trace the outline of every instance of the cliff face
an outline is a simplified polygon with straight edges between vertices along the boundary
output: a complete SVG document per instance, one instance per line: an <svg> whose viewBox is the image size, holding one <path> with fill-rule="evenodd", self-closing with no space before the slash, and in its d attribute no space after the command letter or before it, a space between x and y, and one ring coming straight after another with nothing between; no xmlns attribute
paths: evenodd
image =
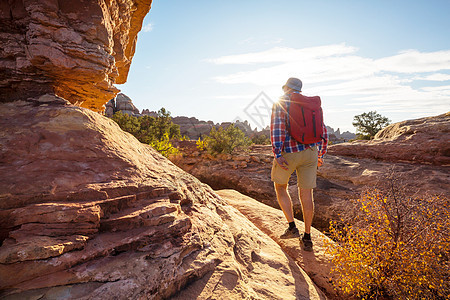
<svg viewBox="0 0 450 300"><path fill-rule="evenodd" d="M0 52L0 102L4 102L37 97L43 94L53 92L75 104L95 110L103 110L103 105L117 94L118 90L112 84L125 82L135 49L137 34L141 29L143 19L150 9L151 0L112 0L104 1L98 0L80 1L58 0L10 0L0 2L0 41L2 45Z"/></svg>

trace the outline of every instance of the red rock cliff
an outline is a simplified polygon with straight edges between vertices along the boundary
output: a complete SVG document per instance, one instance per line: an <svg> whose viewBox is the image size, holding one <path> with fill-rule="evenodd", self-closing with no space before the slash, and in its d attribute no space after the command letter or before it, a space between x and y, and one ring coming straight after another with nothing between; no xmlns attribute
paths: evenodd
<svg viewBox="0 0 450 300"><path fill-rule="evenodd" d="M0 102L7 102L53 92L75 104L97 111L103 109L103 105L119 91L112 84L125 82L135 50L137 35L141 28L143 20L150 8L152 0L98 0L80 1L58 0L9 0L0 2L0 41L2 45L0 52Z"/></svg>

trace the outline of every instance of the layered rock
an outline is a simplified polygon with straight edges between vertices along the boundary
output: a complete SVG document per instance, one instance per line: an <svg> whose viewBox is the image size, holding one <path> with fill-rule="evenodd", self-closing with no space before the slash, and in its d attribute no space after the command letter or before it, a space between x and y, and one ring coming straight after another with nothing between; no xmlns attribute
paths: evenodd
<svg viewBox="0 0 450 300"><path fill-rule="evenodd" d="M119 91L112 84L125 82L135 49L137 34L142 26L143 19L150 9L151 0L145 0L79 1L48 0L36 1L11 0L0 2L0 39L2 46L0 53L0 102L6 102L20 99L25 100L29 97L35 98L40 95L53 92L75 104L95 110L104 110L103 105Z"/></svg>
<svg viewBox="0 0 450 300"><path fill-rule="evenodd" d="M209 135L212 128L219 127L211 121L201 121L194 117L177 116L172 118L172 122L180 126L180 132L182 136L186 136L191 139L196 140L201 137L205 135Z"/></svg>
<svg viewBox="0 0 450 300"><path fill-rule="evenodd" d="M358 141L330 146L329 153L334 155L347 156L361 158L370 158L394 162L409 162L422 164L445 165L450 165L450 124L450 112L436 116L404 121L392 124L377 133L374 139L369 141Z"/></svg>
<svg viewBox="0 0 450 300"><path fill-rule="evenodd" d="M242 131L248 136L252 135L254 132L247 121L242 122L238 120L234 123L230 122L223 122L219 124L216 124L212 121L205 121L199 120L194 117L189 117L179 116L172 118L172 122L180 126L180 132L182 136L186 136L193 140L197 140L197 139L209 134L212 128L218 129L219 127L226 128L232 124L238 128Z"/></svg>
<svg viewBox="0 0 450 300"><path fill-rule="evenodd" d="M287 256L278 245L220 198L207 186L178 168L147 145L138 142L133 136L120 130L114 122L92 111L71 105L62 99L47 94L34 103L20 101L0 104L0 226L1 230L0 263L0 295L8 299L56 298L75 299L159 299L169 297L206 299L210 297L224 299L260 298L283 299L324 299L325 297L293 259Z"/></svg>

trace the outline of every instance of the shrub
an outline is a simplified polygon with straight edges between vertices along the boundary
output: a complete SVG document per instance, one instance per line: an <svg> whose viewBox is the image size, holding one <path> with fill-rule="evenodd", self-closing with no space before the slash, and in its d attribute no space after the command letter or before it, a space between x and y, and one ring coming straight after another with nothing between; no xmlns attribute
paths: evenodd
<svg viewBox="0 0 450 300"><path fill-rule="evenodd" d="M270 137L269 137L264 134L256 134L251 138L252 142L253 143L259 145L267 145L271 144L271 142Z"/></svg>
<svg viewBox="0 0 450 300"><path fill-rule="evenodd" d="M196 142L196 146L198 150L202 151L206 150L206 143L203 139L202 141L200 137Z"/></svg>
<svg viewBox="0 0 450 300"><path fill-rule="evenodd" d="M120 111L114 114L111 119L117 123L122 130L130 133L135 136L139 134L140 130L140 123L138 119L136 117L125 114Z"/></svg>
<svg viewBox="0 0 450 300"><path fill-rule="evenodd" d="M444 197L424 197L420 198L408 197L405 192L398 188L398 181L390 177L388 181L389 188L367 190L357 202L357 213L351 224L345 221L343 226L334 221L330 227L331 236L338 244L328 246L328 252L334 256L333 260L334 266L332 271L337 279L335 283L336 287L348 296L352 296L363 299L376 299L380 297L411 299L443 299L450 295L450 283L448 279L450 275L449 261L450 245L450 215L449 200Z"/></svg>
<svg viewBox="0 0 450 300"><path fill-rule="evenodd" d="M149 143L156 151L160 152L163 156L167 157L178 154L179 150L172 145L169 138L169 134L167 133L166 132L161 140L155 140Z"/></svg>
<svg viewBox="0 0 450 300"><path fill-rule="evenodd" d="M206 145L206 149L212 154L228 153L230 154L236 149L240 149L244 151L251 145L251 141L240 129L236 127L233 124L224 129L221 127L217 130L213 127L210 132L209 136L205 136L204 141Z"/></svg>
<svg viewBox="0 0 450 300"><path fill-rule="evenodd" d="M161 108L158 112L156 117L148 116L147 115L139 117L131 116L120 111L115 113L112 118L121 128L121 129L130 133L143 143L150 144L153 148L161 153L165 156L176 153L175 149L170 142L170 139L177 139L181 138L179 126L171 121L170 113L163 108Z"/></svg>

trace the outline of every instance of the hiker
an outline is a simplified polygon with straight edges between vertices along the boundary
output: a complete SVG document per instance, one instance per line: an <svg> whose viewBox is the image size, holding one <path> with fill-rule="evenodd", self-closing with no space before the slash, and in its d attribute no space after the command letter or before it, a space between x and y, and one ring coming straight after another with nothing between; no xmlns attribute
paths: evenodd
<svg viewBox="0 0 450 300"><path fill-rule="evenodd" d="M289 78L283 88L284 94L277 103L273 104L271 120L271 140L274 159L271 174L271 178L274 184L278 202L289 224L289 228L279 237L284 238L291 238L300 237L299 231L296 226L294 221L292 201L288 191L288 180L295 170L297 174L297 182L305 227L305 231L300 240L303 250L312 251L311 228L314 213L313 190L316 186L317 168L323 164L323 156L326 152L328 140L326 128L323 123L319 97L306 97L301 94L302 82L299 78ZM300 123L298 115L307 111L306 106L302 106L302 101L311 102L313 100L318 101L320 113L312 112L316 119L320 117L320 127L306 122L304 114ZM313 127L321 135L317 138L309 139L299 142L298 131L305 130L313 131ZM299 99L298 105L293 99ZM297 119L291 119L295 115Z"/></svg>

